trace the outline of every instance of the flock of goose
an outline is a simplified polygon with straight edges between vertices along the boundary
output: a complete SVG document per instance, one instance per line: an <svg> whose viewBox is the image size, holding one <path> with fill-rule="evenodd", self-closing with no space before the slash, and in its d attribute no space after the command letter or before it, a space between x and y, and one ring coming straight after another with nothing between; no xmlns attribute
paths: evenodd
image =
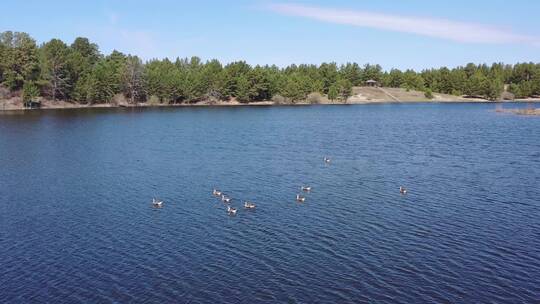
<svg viewBox="0 0 540 304"><path fill-rule="evenodd" d="M232 200L232 199L225 194L221 191L216 189L214 189L212 193L214 197L220 198L222 202L226 204L230 204ZM257 208L255 203L249 201L245 201L244 204L244 208L250 210ZM227 213L230 215L236 215L238 209L230 206L231 205L227 205Z"/></svg>
<svg viewBox="0 0 540 304"><path fill-rule="evenodd" d="M217 189L214 189L212 193L214 197L220 198L223 203L228 204L227 207L227 212L228 214L233 216L237 214L238 209L230 206L229 204L231 203L232 199L221 191ZM248 201L244 201L244 209L251 210L256 208L256 204L252 202ZM303 203L306 199L304 195L297 194L296 197L296 201L299 202ZM303 186L300 188L303 192L307 192L306 193L311 191L311 186Z"/></svg>
<svg viewBox="0 0 540 304"><path fill-rule="evenodd" d="M230 204L232 199L220 191L221 190L214 189L212 194L216 197L220 198L223 203L228 204ZM244 208L248 210L251 210L256 208L256 204L252 202L248 201L244 201ZM231 205L227 205L227 213L230 215L236 215L238 209L230 206ZM304 202L305 200L305 196L298 194L296 196L296 201L299 202ZM302 186L300 189L304 192L309 192L311 191L311 187L309 186Z"/></svg>
<svg viewBox="0 0 540 304"><path fill-rule="evenodd" d="M213 189L212 195L216 197L220 198L223 203L227 204L227 214L233 216L237 214L238 209L230 206L231 198L221 191L217 189ZM249 201L244 201L244 209L251 210L256 208L256 204ZM305 202L306 198L303 194L296 194L296 201L300 203ZM312 187L304 185L299 188L303 193L307 193L311 192ZM331 160L329 157L324 157L323 160L325 164L329 164Z"/></svg>
<svg viewBox="0 0 540 304"><path fill-rule="evenodd" d="M225 204L227 204L227 213L232 216L236 215L238 210L237 208L231 207L230 203L231 203L232 199L224 193L217 189L213 189L212 195L220 199ZM249 201L244 201L244 209L248 210L252 210L256 208L256 204ZM155 208L163 208L163 201L154 198L152 201L152 206ZM296 201L300 203L304 203L306 199L305 195L300 194L296 194ZM300 190L304 193L308 193L311 192L312 186L301 186ZM403 195L407 194L407 190L401 185L398 191ZM324 157L323 160L325 164L329 164L332 160L328 157Z"/></svg>

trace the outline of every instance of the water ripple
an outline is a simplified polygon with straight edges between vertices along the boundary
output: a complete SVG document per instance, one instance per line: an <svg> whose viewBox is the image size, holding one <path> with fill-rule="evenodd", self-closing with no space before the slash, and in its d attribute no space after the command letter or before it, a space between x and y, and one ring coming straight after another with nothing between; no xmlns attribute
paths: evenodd
<svg viewBox="0 0 540 304"><path fill-rule="evenodd" d="M497 116L484 105L395 105L344 107L205 109L146 109L78 111L50 111L31 116L19 115L0 117L0 206L0 262L0 303L54 302L140 303L536 303L540 298L540 268L539 165L540 137L536 136L540 120ZM226 205L210 194L216 186L233 198L232 205L239 209L237 216L227 216ZM295 202L295 196L306 183L314 187L303 204ZM154 209L149 205L153 195L166 201L163 209ZM243 210L243 200L255 201L257 210ZM410 189L408 195L399 195L400 184ZM330 165L321 162L326 154L334 159Z"/></svg>

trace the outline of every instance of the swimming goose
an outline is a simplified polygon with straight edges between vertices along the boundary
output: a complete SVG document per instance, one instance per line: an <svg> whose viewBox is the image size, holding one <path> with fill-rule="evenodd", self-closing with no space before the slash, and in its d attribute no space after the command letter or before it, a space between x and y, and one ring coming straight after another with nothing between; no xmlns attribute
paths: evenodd
<svg viewBox="0 0 540 304"><path fill-rule="evenodd" d="M157 208L161 208L163 204L163 201L160 201L154 198L153 197L152 204L153 206Z"/></svg>
<svg viewBox="0 0 540 304"><path fill-rule="evenodd" d="M246 201L244 204L244 207L247 209L252 209L256 208L256 205L254 203Z"/></svg>
<svg viewBox="0 0 540 304"><path fill-rule="evenodd" d="M231 199L232 198L227 197L226 195L222 194L221 196L221 200L225 203L230 203Z"/></svg>
<svg viewBox="0 0 540 304"><path fill-rule="evenodd" d="M301 190L305 192L310 192L311 190L311 186L303 186L302 185Z"/></svg>
<svg viewBox="0 0 540 304"><path fill-rule="evenodd" d="M228 214L231 215L236 215L237 209L235 208L233 208L229 206L228 205L227 210Z"/></svg>
<svg viewBox="0 0 540 304"><path fill-rule="evenodd" d="M296 200L299 202L303 202L305 201L305 197L299 194L296 195Z"/></svg>
<svg viewBox="0 0 540 304"><path fill-rule="evenodd" d="M399 190L401 194L405 195L406 193L407 195L407 191L404 187L400 186Z"/></svg>
<svg viewBox="0 0 540 304"><path fill-rule="evenodd" d="M222 192L216 189L213 190L213 195L217 197L220 197L222 194Z"/></svg>

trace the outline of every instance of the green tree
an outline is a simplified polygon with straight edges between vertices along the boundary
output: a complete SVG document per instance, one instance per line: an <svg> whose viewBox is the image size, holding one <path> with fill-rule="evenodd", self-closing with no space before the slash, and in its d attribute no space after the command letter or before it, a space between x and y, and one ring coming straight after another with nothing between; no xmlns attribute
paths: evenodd
<svg viewBox="0 0 540 304"><path fill-rule="evenodd" d="M426 88L424 92L424 96L428 99L433 99L434 97L431 89L430 88Z"/></svg>
<svg viewBox="0 0 540 304"><path fill-rule="evenodd" d="M103 60L98 62L87 79L86 88L86 100L90 103L109 103L113 97L120 89L117 80L117 76L114 67L109 61Z"/></svg>
<svg viewBox="0 0 540 304"><path fill-rule="evenodd" d="M520 85L516 84L511 84L509 88L509 91L515 95L515 98L523 98L527 97L522 93Z"/></svg>
<svg viewBox="0 0 540 304"><path fill-rule="evenodd" d="M336 85L340 99L344 102L346 102L348 98L352 95L352 86L351 82L347 79L341 79L337 81Z"/></svg>
<svg viewBox="0 0 540 304"><path fill-rule="evenodd" d="M237 82L241 75L247 74L252 68L244 61L239 61L235 62L229 64L225 66L224 71L224 88L223 86L225 96L236 97L237 95L238 86Z"/></svg>
<svg viewBox="0 0 540 304"><path fill-rule="evenodd" d="M86 101L90 103L109 103L115 95L122 91L122 72L124 68L126 57L121 53L113 50L113 53L100 61L94 66L92 71L86 79L85 88Z"/></svg>
<svg viewBox="0 0 540 304"><path fill-rule="evenodd" d="M0 43L2 50L2 55L0 58L0 64L2 72L2 83L10 89L15 90L21 89L25 81L32 81L37 80L39 72L38 51L35 40L30 37L27 33L6 31L0 34Z"/></svg>
<svg viewBox="0 0 540 304"><path fill-rule="evenodd" d="M477 67L474 63L468 63L464 69L464 70L466 74L467 78L471 78L476 72L478 68Z"/></svg>
<svg viewBox="0 0 540 304"><path fill-rule="evenodd" d="M335 101L338 97L338 89L336 85L333 85L329 88L328 93L328 99L332 100L330 101Z"/></svg>
<svg viewBox="0 0 540 304"><path fill-rule="evenodd" d="M338 76L338 72L336 63L332 62L333 63L324 63L320 65L319 70L319 76L322 82L323 86L323 93L327 93L330 86L334 84L337 80Z"/></svg>
<svg viewBox="0 0 540 304"><path fill-rule="evenodd" d="M362 70L358 64L356 63L347 63L346 65L342 65L339 70L339 74L340 78L345 79L346 79L354 86L360 85L362 82Z"/></svg>
<svg viewBox="0 0 540 304"><path fill-rule="evenodd" d="M251 84L246 75L241 75L237 78L236 83L236 96L239 102L248 102L252 100L254 93L253 88Z"/></svg>
<svg viewBox="0 0 540 304"><path fill-rule="evenodd" d="M531 87L532 95L530 96L540 96L540 64L537 64L533 66L534 72L532 73L531 82Z"/></svg>
<svg viewBox="0 0 540 304"><path fill-rule="evenodd" d="M294 102L306 99L307 96L310 92L308 83L310 79L297 73L288 76L281 91L281 95L289 99Z"/></svg>
<svg viewBox="0 0 540 304"><path fill-rule="evenodd" d="M4 72L6 69L7 62L6 64L5 59L7 56L8 49L0 40L0 83L1 85L4 81Z"/></svg>
<svg viewBox="0 0 540 304"><path fill-rule="evenodd" d="M437 74L437 91L441 93L450 94L454 88L453 85L452 81L451 72L448 68L445 67L440 69L439 70Z"/></svg>
<svg viewBox="0 0 540 304"><path fill-rule="evenodd" d="M92 43L86 38L78 37L71 45L67 60L67 64L69 73L69 78L72 85L70 97L76 100L83 101L86 97L80 92L85 91L81 88L84 88L86 79L91 72L94 66L102 57L96 44Z"/></svg>
<svg viewBox="0 0 540 304"><path fill-rule="evenodd" d="M69 77L68 63L69 49L65 43L58 39L54 39L44 44L41 48L41 64L42 78L50 92L50 96L55 101L57 97L66 98L68 95L68 91L71 85Z"/></svg>
<svg viewBox="0 0 540 304"><path fill-rule="evenodd" d="M32 101L36 99L39 96L40 92L38 87L35 83L31 81L28 81L24 83L23 88L23 101L26 102Z"/></svg>
<svg viewBox="0 0 540 304"><path fill-rule="evenodd" d="M421 75L418 74L412 70L408 70L404 73L403 73L401 86L404 87L417 90L423 90L424 88L424 80Z"/></svg>
<svg viewBox="0 0 540 304"><path fill-rule="evenodd" d="M492 80L488 80L488 83L485 95L486 95L487 99L491 100L495 100L499 98L502 94L504 85L503 84L501 80L497 79L490 79Z"/></svg>
<svg viewBox="0 0 540 304"><path fill-rule="evenodd" d="M487 77L483 75L480 71L476 71L468 80L465 86L465 88L464 93L469 96L484 96L486 91L486 85L488 84L487 79Z"/></svg>
<svg viewBox="0 0 540 304"><path fill-rule="evenodd" d="M255 101L270 100L272 96L272 79L270 73L268 69L260 66L256 66L255 68L250 71L247 75L250 84L252 88L251 100Z"/></svg>
<svg viewBox="0 0 540 304"><path fill-rule="evenodd" d="M208 98L224 100L232 97L244 102L268 100L279 94L293 101L304 100L311 93L327 94L329 98L346 100L352 93L352 86L361 84L368 79L374 79L385 86L421 90L428 96L435 92L459 95L480 96L491 99L498 98L505 84L509 84L510 91L520 98L540 95L540 64L527 62L511 65L499 63L477 65L473 63L451 69L445 67L420 71L393 69L385 73L379 65L365 64L362 69L357 63L347 63L338 67L334 62L319 64L292 64L283 68L272 66L251 66L243 61L233 62L224 66L217 60L204 62L198 57L178 58L173 62L168 59L144 61L133 55L125 55L116 51L105 57L101 55L97 45L82 37L77 37L69 47L58 39L53 39L38 48L34 40L26 33L6 31L0 34L0 84L13 92L23 89L23 94L41 92L53 98L74 99L79 102L108 102L116 95L121 93L133 103L143 101L149 96L155 101L171 103L194 102Z"/></svg>
<svg viewBox="0 0 540 304"><path fill-rule="evenodd" d="M533 94L533 83L530 81L522 81L519 85L521 94L523 98L531 97Z"/></svg>
<svg viewBox="0 0 540 304"><path fill-rule="evenodd" d="M143 74L145 92L146 92L148 96L157 96L161 102L174 103L181 101L185 99L184 84L186 77L182 67L173 63L167 59L162 60L153 60L147 63L144 70L144 76Z"/></svg>
<svg viewBox="0 0 540 304"><path fill-rule="evenodd" d="M403 82L403 74L400 70L396 69L392 69L383 82L385 86L396 88L398 88L402 86Z"/></svg>
<svg viewBox="0 0 540 304"><path fill-rule="evenodd" d="M377 64L378 65L365 64L364 67L362 75L362 82L364 82L368 80L374 80L380 82L382 79L383 74L382 72L382 68L381 66Z"/></svg>
<svg viewBox="0 0 540 304"><path fill-rule="evenodd" d="M206 96L218 99L222 99L224 95L224 88L223 90L224 83L223 66L218 60L214 59L205 64L201 71L201 77L205 83L204 82L205 92Z"/></svg>
<svg viewBox="0 0 540 304"><path fill-rule="evenodd" d="M514 67L510 81L514 83L519 83L526 82L532 80L534 76L536 73L537 67L532 63L519 63L514 66Z"/></svg>
<svg viewBox="0 0 540 304"><path fill-rule="evenodd" d="M70 47L74 53L80 54L88 62L84 64L87 64L91 66L98 62L102 56L99 51L98 45L89 41L88 38L81 37L77 37L71 45Z"/></svg>
<svg viewBox="0 0 540 304"><path fill-rule="evenodd" d="M467 81L467 75L463 68L459 68L452 70L450 76L450 83L451 83L450 87L451 91L445 93L449 93L455 95L462 95L465 89L465 88Z"/></svg>
<svg viewBox="0 0 540 304"><path fill-rule="evenodd" d="M144 67L142 61L137 56L133 56L129 55L122 66L122 70L121 85L123 93L129 99L130 103L134 103L140 101L145 97L143 85L143 79Z"/></svg>

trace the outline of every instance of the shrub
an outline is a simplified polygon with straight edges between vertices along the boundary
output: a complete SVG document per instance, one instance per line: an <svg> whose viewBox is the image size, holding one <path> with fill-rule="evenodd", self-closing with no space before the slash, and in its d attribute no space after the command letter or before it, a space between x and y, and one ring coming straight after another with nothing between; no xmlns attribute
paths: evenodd
<svg viewBox="0 0 540 304"><path fill-rule="evenodd" d="M433 99L434 97L431 89L427 88L424 93L424 96L428 99Z"/></svg>
<svg viewBox="0 0 540 304"><path fill-rule="evenodd" d="M451 91L451 95L458 96L462 96L463 94L460 90L454 89Z"/></svg>
<svg viewBox="0 0 540 304"><path fill-rule="evenodd" d="M129 103L125 96L121 93L119 93L114 95L111 101L111 104L116 105L121 105L123 106L128 104Z"/></svg>
<svg viewBox="0 0 540 304"><path fill-rule="evenodd" d="M286 98L280 95L274 95L272 98L272 100L276 105L285 104L286 102Z"/></svg>
<svg viewBox="0 0 540 304"><path fill-rule="evenodd" d="M505 100L513 100L515 99L515 95L513 93L507 92L503 92L500 97L500 99Z"/></svg>
<svg viewBox="0 0 540 304"><path fill-rule="evenodd" d="M10 93L9 89L5 88L4 86L0 85L0 99L8 99L10 97Z"/></svg>
<svg viewBox="0 0 540 304"><path fill-rule="evenodd" d="M38 97L40 92L39 93L39 89L35 83L31 82L25 82L23 86L23 101L26 102L31 101Z"/></svg>
<svg viewBox="0 0 540 304"><path fill-rule="evenodd" d="M307 98L308 103L313 104L319 104L323 102L323 98L324 98L320 93L316 92L308 95Z"/></svg>
<svg viewBox="0 0 540 304"><path fill-rule="evenodd" d="M329 88L328 93L328 99L332 100L333 101L337 99L338 95L338 90L336 86L334 85L333 85Z"/></svg>
<svg viewBox="0 0 540 304"><path fill-rule="evenodd" d="M155 96L156 95L151 95L149 99L147 101L148 105L157 105L161 103L159 97Z"/></svg>

